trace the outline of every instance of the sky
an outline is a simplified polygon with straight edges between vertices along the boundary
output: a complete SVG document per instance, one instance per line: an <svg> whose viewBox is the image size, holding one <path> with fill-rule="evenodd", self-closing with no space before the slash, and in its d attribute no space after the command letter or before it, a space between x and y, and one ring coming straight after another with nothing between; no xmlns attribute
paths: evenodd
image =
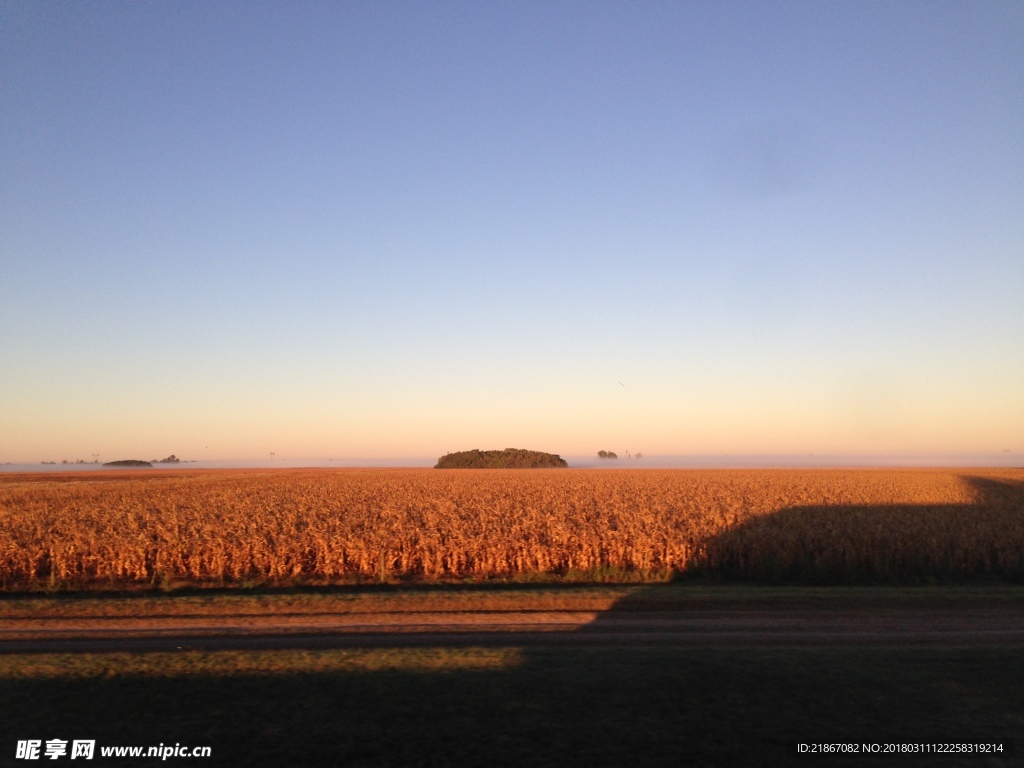
<svg viewBox="0 0 1024 768"><path fill-rule="evenodd" d="M525 448L589 456L600 449L656 455L1024 455L1024 6L1017 2L174 2L0 2L0 462L177 456L204 461L308 457L388 462L470 449Z"/></svg>

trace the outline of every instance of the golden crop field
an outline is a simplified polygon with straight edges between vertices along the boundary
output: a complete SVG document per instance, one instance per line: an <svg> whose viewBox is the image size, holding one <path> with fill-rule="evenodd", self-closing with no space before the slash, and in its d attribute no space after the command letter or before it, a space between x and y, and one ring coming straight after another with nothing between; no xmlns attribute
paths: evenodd
<svg viewBox="0 0 1024 768"><path fill-rule="evenodd" d="M252 584L282 585L412 581L515 580L661 581L682 573L825 582L946 581L972 576L1020 580L1024 574L1024 470L333 470L101 472L60 475L0 475L0 586L5 590Z"/></svg>

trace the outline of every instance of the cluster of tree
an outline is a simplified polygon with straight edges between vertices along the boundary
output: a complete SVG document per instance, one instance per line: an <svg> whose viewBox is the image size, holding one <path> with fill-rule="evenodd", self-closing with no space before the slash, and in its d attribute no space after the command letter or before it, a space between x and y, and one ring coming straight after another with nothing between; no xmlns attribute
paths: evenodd
<svg viewBox="0 0 1024 768"><path fill-rule="evenodd" d="M152 463L147 461L137 460L116 460L118 461L107 462L103 464L104 467L141 468L152 467Z"/></svg>
<svg viewBox="0 0 1024 768"><path fill-rule="evenodd" d="M597 454L599 458L604 459L617 459L618 457L616 453L608 451L600 450Z"/></svg>
<svg viewBox="0 0 1024 768"><path fill-rule="evenodd" d="M154 459L150 461L153 463L181 463L181 460L177 458L174 454L173 454L163 459Z"/></svg>
<svg viewBox="0 0 1024 768"><path fill-rule="evenodd" d="M569 466L559 455L522 449L509 448L502 451L495 450L487 451L474 450L451 453L441 457L435 467L439 469L482 468L561 468Z"/></svg>

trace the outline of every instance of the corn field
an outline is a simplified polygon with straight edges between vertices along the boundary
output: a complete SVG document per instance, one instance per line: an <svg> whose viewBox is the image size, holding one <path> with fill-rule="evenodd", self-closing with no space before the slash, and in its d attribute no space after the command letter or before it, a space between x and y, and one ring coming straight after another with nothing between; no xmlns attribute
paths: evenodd
<svg viewBox="0 0 1024 768"><path fill-rule="evenodd" d="M61 475L0 475L0 587L4 590L102 589L178 585L312 585L376 582L494 580L663 581L682 574L831 583L945 581L966 578L1024 578L1024 470L568 470L339 470L98 472Z"/></svg>

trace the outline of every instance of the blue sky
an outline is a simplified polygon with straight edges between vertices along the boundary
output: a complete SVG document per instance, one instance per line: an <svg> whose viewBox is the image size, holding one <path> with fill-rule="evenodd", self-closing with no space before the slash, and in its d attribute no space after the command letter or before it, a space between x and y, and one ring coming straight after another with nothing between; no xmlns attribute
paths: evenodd
<svg viewBox="0 0 1024 768"><path fill-rule="evenodd" d="M1024 14L1020 3L3 3L0 12L0 461L177 455L214 461L278 455L378 459L431 456L454 450L516 446L577 455L628 448L650 454L967 453L1024 452Z"/></svg>

